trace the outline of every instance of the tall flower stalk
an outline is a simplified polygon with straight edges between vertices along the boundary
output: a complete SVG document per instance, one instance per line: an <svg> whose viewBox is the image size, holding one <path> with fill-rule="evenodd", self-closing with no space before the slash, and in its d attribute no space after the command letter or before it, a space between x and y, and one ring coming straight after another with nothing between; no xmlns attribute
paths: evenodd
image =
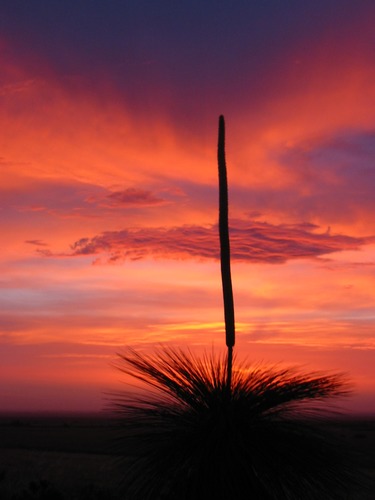
<svg viewBox="0 0 375 500"><path fill-rule="evenodd" d="M224 118L221 114L219 118L218 147L218 162L219 184L219 221L220 253L222 285L224 307L225 328L227 352L227 389L230 394L231 388L233 357L233 350L235 343L235 322L233 293L231 275L230 252L229 226L228 219L228 191L227 172L225 154L225 123Z"/></svg>

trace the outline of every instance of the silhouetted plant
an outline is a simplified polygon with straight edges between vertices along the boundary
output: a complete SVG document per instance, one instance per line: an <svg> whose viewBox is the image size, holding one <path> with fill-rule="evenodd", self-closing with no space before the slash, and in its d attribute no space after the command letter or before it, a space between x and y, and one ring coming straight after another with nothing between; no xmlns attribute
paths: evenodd
<svg viewBox="0 0 375 500"><path fill-rule="evenodd" d="M134 455L126 471L127 499L204 499L239 500L251 498L258 499L333 499L346 492L349 478L354 480L355 471L350 468L341 446L325 433L321 406L312 407L308 402L320 403L345 393L345 384L340 376L314 373L307 375L291 369L253 367L240 363L232 373L232 390L228 399L227 384L226 359L209 356L198 358L188 351L164 348L151 355L140 354L130 349L122 355L119 369L152 387L154 391L141 398L123 394L113 401L123 423L126 437L120 445Z"/></svg>
<svg viewBox="0 0 375 500"><path fill-rule="evenodd" d="M150 356L130 349L120 354L117 366L121 371L136 378L152 389L145 397L122 393L113 398L112 403L122 422L123 435L118 444L126 462L125 477L126 499L155 500L249 500L316 500L346 498L347 487L356 477L356 471L347 459L347 452L324 426L324 406L331 400L347 393L346 383L340 375L302 374L296 370L277 367L252 366L243 362L234 366L233 349L235 342L235 326L230 264L224 118L220 115L218 150L220 196L219 201L219 219L222 278L227 352L225 356L205 355L200 358L187 351L162 347Z"/></svg>

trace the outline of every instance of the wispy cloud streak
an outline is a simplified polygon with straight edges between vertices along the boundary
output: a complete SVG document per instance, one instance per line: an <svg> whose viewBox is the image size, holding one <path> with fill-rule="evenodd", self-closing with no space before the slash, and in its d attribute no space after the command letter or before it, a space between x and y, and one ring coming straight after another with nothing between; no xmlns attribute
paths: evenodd
<svg viewBox="0 0 375 500"><path fill-rule="evenodd" d="M88 197L87 201L91 203L95 203L100 206L109 208L114 207L131 207L154 206L166 204L167 201L151 192L147 190L135 188L125 188L127 189L113 191L101 199L97 196Z"/></svg>

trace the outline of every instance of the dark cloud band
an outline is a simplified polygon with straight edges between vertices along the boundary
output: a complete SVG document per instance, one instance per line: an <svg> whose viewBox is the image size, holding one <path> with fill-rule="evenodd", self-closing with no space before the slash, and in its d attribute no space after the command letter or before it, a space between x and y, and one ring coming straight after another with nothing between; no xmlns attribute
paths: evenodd
<svg viewBox="0 0 375 500"><path fill-rule="evenodd" d="M135 260L153 257L180 259L194 258L199 259L219 259L219 251L217 225L212 225L207 227L195 225L186 225L181 227L163 228L149 228L127 229L119 231L109 231L90 238L83 238L75 242L72 246L71 256L107 254L110 260L128 259ZM317 227L310 224L286 225L274 225L264 222L237 220L231 223L231 231L232 259L239 261L282 263L294 258L311 258L339 251L357 249L369 242L373 238L358 238L346 235L332 234L328 231L321 233L317 232Z"/></svg>

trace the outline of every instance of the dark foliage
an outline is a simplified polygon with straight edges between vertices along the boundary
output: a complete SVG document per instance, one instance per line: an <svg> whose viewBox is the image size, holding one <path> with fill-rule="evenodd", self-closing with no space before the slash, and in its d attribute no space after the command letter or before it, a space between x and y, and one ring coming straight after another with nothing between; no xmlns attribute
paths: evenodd
<svg viewBox="0 0 375 500"><path fill-rule="evenodd" d="M63 500L63 496L49 481L43 480L37 481L32 481L28 484L27 488L25 488L19 493L12 496L12 500Z"/></svg>
<svg viewBox="0 0 375 500"><path fill-rule="evenodd" d="M302 374L292 369L252 367L242 363L233 371L232 390L228 392L226 384L226 359L207 355L200 359L188 352L164 348L152 355L142 355L131 349L120 355L119 369L151 386L155 390L143 398L120 393L112 402L122 422L124 434L118 445L123 451L136 448L135 456L127 460L126 475L126 499L204 500L281 499L286 500L346 498L347 488L356 475L345 449L326 431L323 415L326 402L347 392L345 383L339 375Z"/></svg>

